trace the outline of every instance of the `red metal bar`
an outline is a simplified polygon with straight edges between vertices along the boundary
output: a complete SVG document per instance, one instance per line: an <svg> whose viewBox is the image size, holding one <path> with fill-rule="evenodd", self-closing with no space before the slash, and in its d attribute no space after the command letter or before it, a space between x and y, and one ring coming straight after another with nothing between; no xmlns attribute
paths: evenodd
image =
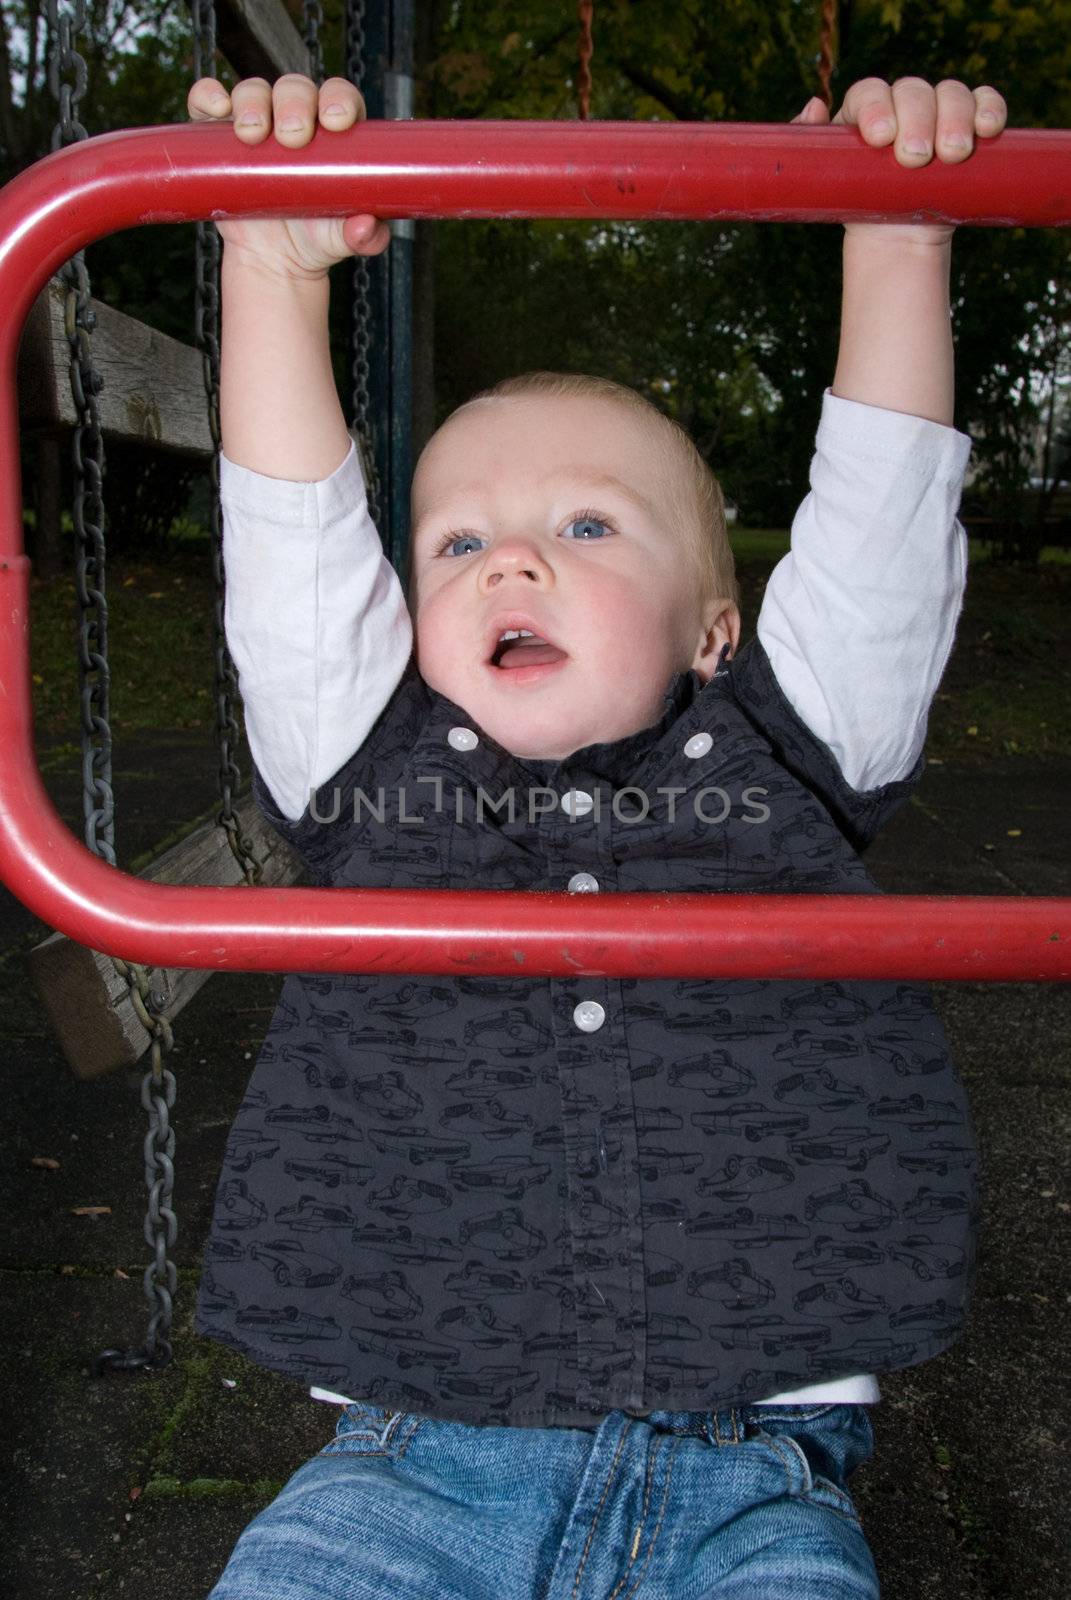
<svg viewBox="0 0 1071 1600"><path fill-rule="evenodd" d="M980 147L967 165L906 170L846 129L731 125L476 123L369 123L344 135L320 135L300 153L270 145L240 151L227 127L187 126L103 135L47 157L0 192L0 878L33 912L74 939L104 952L149 964L214 969L568 975L903 978L1018 980L1069 979L1070 901L1051 899L761 895L569 895L499 892L179 888L148 883L107 866L77 842L51 805L37 771L33 747L28 624L29 563L22 552L15 371L19 335L35 296L60 263L96 237L134 225L239 215L376 213L396 217L573 217L805 221L932 220L1000 226L1071 225L1071 132L1018 131Z"/></svg>

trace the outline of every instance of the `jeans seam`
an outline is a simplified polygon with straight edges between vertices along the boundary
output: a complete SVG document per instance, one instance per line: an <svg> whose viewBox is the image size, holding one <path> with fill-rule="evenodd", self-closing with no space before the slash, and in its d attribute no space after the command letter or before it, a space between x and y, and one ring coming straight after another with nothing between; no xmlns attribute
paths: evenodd
<svg viewBox="0 0 1071 1600"><path fill-rule="evenodd" d="M810 1502L826 1510L830 1511L857 1526L861 1526L861 1520L848 1491L835 1484L831 1480L820 1475L816 1477L812 1475L812 1488L819 1484L826 1484L835 1494L844 1495L851 1503L852 1507L851 1511L841 1506L816 1500Z"/></svg>
<svg viewBox="0 0 1071 1600"><path fill-rule="evenodd" d="M789 1435L781 1436L766 1435L760 1442L770 1447L780 1460L785 1470L789 1493L797 1496L821 1509L830 1511L852 1524L861 1528L861 1520L848 1491L822 1475L815 1475L798 1441ZM835 1493L845 1495L852 1506L851 1510L813 1498L813 1492L817 1484L827 1484ZM789 1459L795 1460L803 1475L803 1484L798 1490L794 1488L792 1474L788 1464ZM782 1440L787 1448L782 1449Z"/></svg>
<svg viewBox="0 0 1071 1600"><path fill-rule="evenodd" d="M403 1456L424 1419L416 1415L408 1417L406 1413L394 1413L380 1434L373 1429L355 1429L345 1434L337 1433L333 1441L322 1450L320 1454L360 1454L365 1457L399 1457ZM378 1441L379 1448L360 1451L338 1449L339 1445L347 1445L353 1441L374 1439ZM402 1423L408 1419L414 1424L400 1441L395 1436L400 1433Z"/></svg>
<svg viewBox="0 0 1071 1600"><path fill-rule="evenodd" d="M790 1436L786 1436L787 1449L782 1449L782 1440L779 1436L766 1435L761 1442L768 1446L779 1459L784 1470L789 1493L801 1492L805 1494L812 1484L812 1474L801 1447ZM803 1490L797 1491L794 1487L794 1477L790 1462L803 1472Z"/></svg>
<svg viewBox="0 0 1071 1600"><path fill-rule="evenodd" d="M646 1556L635 1585L622 1600L629 1600L638 1593L645 1574L652 1558L665 1516L665 1512L668 1501L676 1454L680 1443L680 1439L673 1439L667 1463L666 1480L657 1523L653 1531ZM628 1576L627 1571L622 1577L622 1585Z"/></svg>
<svg viewBox="0 0 1071 1600"><path fill-rule="evenodd" d="M650 1492L658 1450L662 1447L662 1436L656 1436L653 1442L653 1447L648 1450L645 1479L644 1494L638 1531L642 1537L642 1531L647 1519L650 1500ZM635 1555L630 1553L629 1561L613 1591L607 1596L607 1600L616 1600L635 1563ZM634 1534L632 1550L636 1550L636 1538Z"/></svg>
<svg viewBox="0 0 1071 1600"><path fill-rule="evenodd" d="M588 1558L599 1518L606 1501L609 1490L615 1476L628 1433L632 1427L632 1422L626 1422L621 1434L610 1469L603 1488L603 1492L593 1518L575 1577L571 1600L576 1600L578 1593L583 1570Z"/></svg>

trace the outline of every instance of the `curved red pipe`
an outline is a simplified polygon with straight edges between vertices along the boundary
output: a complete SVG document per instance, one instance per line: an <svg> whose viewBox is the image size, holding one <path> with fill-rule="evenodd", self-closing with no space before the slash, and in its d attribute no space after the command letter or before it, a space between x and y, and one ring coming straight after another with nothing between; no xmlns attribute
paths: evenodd
<svg viewBox="0 0 1071 1600"><path fill-rule="evenodd" d="M1011 132L980 148L965 166L902 169L889 151L873 152L849 129L734 125L470 123L369 123L342 135L319 134L305 150L239 149L229 128L203 125L138 130L87 140L42 160L0 191L0 764L0 879L39 917L86 946L150 965L215 969L569 975L900 978L1068 979L1069 901L1054 899L761 895L572 895L500 892L182 888L148 883L101 863L64 826L42 787L33 750L28 627L29 564L22 550L15 369L19 335L34 298L60 263L93 239L125 227L235 215L347 214L361 210L394 217L574 217L805 221L932 220L993 225L1067 226L1071 219L1071 133Z"/></svg>

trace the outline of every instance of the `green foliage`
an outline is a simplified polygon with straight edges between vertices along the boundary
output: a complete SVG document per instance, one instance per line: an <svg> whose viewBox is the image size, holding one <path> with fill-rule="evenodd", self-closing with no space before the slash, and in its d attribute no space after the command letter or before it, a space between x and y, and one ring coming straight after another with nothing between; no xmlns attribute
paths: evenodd
<svg viewBox="0 0 1071 1600"><path fill-rule="evenodd" d="M438 415L505 373L550 366L602 372L650 393L692 432L750 523L783 523L803 491L821 396L834 371L839 305L839 228L466 222L435 225L436 299L434 355ZM1047 394L1069 378L1067 235L1034 231L963 229L955 242L953 270L959 426L972 433L981 474L975 489L1006 522L1008 550L1020 557L1035 554L1041 538L1023 498ZM592 115L601 120L671 119L787 122L817 90L819 0L597 0ZM866 74L991 81L1009 96L1013 125L1071 126L1071 0L841 0L836 94ZM441 118L569 118L576 115L577 27L575 8L543 0L419 0L417 115ZM79 45L89 68L82 117L90 131L181 120L192 64L189 15L181 0L88 0L89 26ZM169 227L114 237L90 249L94 293L177 337L189 339L192 322L192 229ZM9 0L0 18L0 176L9 176L47 149L55 111L47 85L44 0ZM325 59L329 73L342 69L341 0L325 0ZM337 304L335 327L344 333L345 308Z"/></svg>
<svg viewBox="0 0 1071 1600"><path fill-rule="evenodd" d="M803 489L823 389L832 378L838 334L840 229L653 224L605 226L466 223L438 226L437 396L441 415L479 386L529 366L585 369L618 378L656 397L691 430L748 522L787 521ZM818 0L729 0L714 8L698 0L600 0L595 11L593 115L601 120L667 118L786 122L817 92ZM1041 530L1030 530L1021 492L1029 476L1044 390L1036 376L1067 371L1067 236L1026 230L961 230L953 255L959 426L974 436L979 488L1006 515L1012 554L1037 554ZM862 76L962 77L975 84L991 81L1009 97L1014 125L1071 126L1071 2L1064 0L1025 6L999 0L922 5L918 0L842 0L836 92ZM445 117L575 117L576 35L574 16L544 0L432 3L434 47L423 74L421 114Z"/></svg>

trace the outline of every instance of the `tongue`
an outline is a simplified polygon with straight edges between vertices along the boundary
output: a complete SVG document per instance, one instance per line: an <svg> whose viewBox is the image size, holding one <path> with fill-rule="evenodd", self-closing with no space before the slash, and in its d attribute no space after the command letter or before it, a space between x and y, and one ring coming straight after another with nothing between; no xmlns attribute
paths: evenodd
<svg viewBox="0 0 1071 1600"><path fill-rule="evenodd" d="M549 664L565 659L565 652L542 640L533 638L507 641L498 659L498 666L505 669L526 666Z"/></svg>

